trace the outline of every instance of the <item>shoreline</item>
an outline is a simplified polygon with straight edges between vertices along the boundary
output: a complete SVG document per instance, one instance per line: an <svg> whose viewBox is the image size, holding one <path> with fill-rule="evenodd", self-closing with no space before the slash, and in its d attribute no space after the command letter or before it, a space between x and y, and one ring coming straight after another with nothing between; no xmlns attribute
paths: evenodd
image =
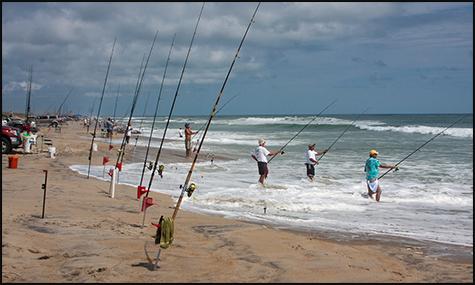
<svg viewBox="0 0 475 285"><path fill-rule="evenodd" d="M152 192L158 204L148 209L146 226L141 228L142 215L138 210L135 188L120 184L116 186L116 199L108 198L108 182L100 179L88 179L68 167L73 164L87 164L88 147L86 141L78 138L87 135L77 122L72 122L60 133L49 133L58 151L57 159L50 159L44 154L21 155L18 169L6 169L6 156L2 156L2 260L2 282L95 282L323 282L473 282L473 259L466 258L471 255L435 256L402 237L394 237L387 241L372 238L340 240L324 231L301 231L293 229L283 229L269 225L189 211L181 209L176 220L175 240L169 249L164 250L160 263L161 269L152 271L144 253L144 244L152 243L155 229L149 222L156 221L160 215L167 216L174 208L173 197L157 192ZM49 169L48 190L45 219L40 219L42 192L40 187L44 177L41 169ZM175 162L185 162L183 151L163 150L162 159ZM102 155L107 154L107 143L97 142L100 151L94 153L93 165L101 165ZM133 161L133 153L127 153L125 162Z"/></svg>
<svg viewBox="0 0 475 285"><path fill-rule="evenodd" d="M275 223L269 222L261 222L249 219L239 219L228 217L224 214L211 212L206 210L193 210L180 208L184 211L192 213L215 216L230 220L265 226L279 230L284 230L297 233L314 235L316 238L325 240L350 243L354 242L359 243L373 242L391 244L398 243L409 248L414 247L422 250L426 253L441 258L445 258L453 260L460 259L468 261L473 258L473 246L460 244L449 243L430 240L420 240L415 238L379 233L372 234L368 233L347 232L320 228L319 229L302 227L294 227L282 225L280 226ZM119 184L135 189L136 185L120 182ZM154 190L152 192L161 194L173 199L171 195ZM96 179L107 182L110 180L92 176ZM80 175L85 176L77 171L70 169Z"/></svg>

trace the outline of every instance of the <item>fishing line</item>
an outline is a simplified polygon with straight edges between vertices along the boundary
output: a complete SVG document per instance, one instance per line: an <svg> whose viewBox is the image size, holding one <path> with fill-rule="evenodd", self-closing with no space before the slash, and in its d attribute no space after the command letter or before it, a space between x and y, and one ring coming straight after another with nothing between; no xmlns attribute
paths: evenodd
<svg viewBox="0 0 475 285"><path fill-rule="evenodd" d="M140 122L139 129L140 133L142 132L142 128L144 119L145 119L145 115L148 104L148 103L150 96L151 93L149 91L148 94L147 94L144 107L143 112L142 118ZM135 149L139 136L139 134L138 133L135 139L134 149Z"/></svg>
<svg viewBox="0 0 475 285"><path fill-rule="evenodd" d="M120 83L117 90L117 95L116 95L114 107L113 111L114 125L116 120L115 118L117 106L119 96L120 92ZM112 135L111 135L109 143L109 150L113 149L112 148ZM113 130L113 125L112 128Z"/></svg>
<svg viewBox="0 0 475 285"><path fill-rule="evenodd" d="M146 71L156 40L159 31L157 30L154 37L147 59L143 68L143 73L142 71L141 77L139 74L140 79L136 89L131 108L130 116L129 117L124 134L120 150L119 151L117 161L115 167L116 168L118 168L119 163L122 163L125 154L126 140L127 132L132 119L133 114L140 92L140 91Z"/></svg>
<svg viewBox="0 0 475 285"><path fill-rule="evenodd" d="M236 95L232 97L227 101L217 110L216 115L230 102L239 95ZM191 140L192 142L194 138L206 125L206 123L204 123L192 137ZM201 134L200 136L197 141L197 142L194 147L195 150L197 145L198 145L202 138Z"/></svg>
<svg viewBox="0 0 475 285"><path fill-rule="evenodd" d="M109 73L110 69L111 62L116 42L116 38L114 38L114 41L111 53L109 60L108 66L104 83L101 96L100 103L99 102L97 117L94 129L93 135L89 152L88 160L89 160L88 166L88 170L87 179L89 179L90 169L92 156L93 146L96 134L97 127L99 119L102 103Z"/></svg>
<svg viewBox="0 0 475 285"><path fill-rule="evenodd" d="M431 141L433 140L447 130L459 122L467 116L463 116L449 126L434 136L419 147L404 158L394 165L396 167L394 167L397 171L397 166L412 155L423 147ZM383 174L378 177L378 180L385 176L386 174L390 172L393 168L390 168Z"/></svg>
<svg viewBox="0 0 475 285"><path fill-rule="evenodd" d="M254 12L241 41L235 55L228 72L226 76L220 91L213 106L209 119L203 134L202 140L201 140L193 161L185 181L183 185L181 193L173 213L172 220L174 221L182 201L185 191L189 192L188 193L188 197L190 197L195 189L195 184L193 183L189 184L191 177L193 171L198 157L205 138L210 125L213 118L216 114L216 108L222 95L230 74L237 59L241 48L244 41L248 33L250 26L254 22L254 18L257 12L261 2L259 2Z"/></svg>
<svg viewBox="0 0 475 285"><path fill-rule="evenodd" d="M328 105L318 114L311 120L298 132L284 145L269 159L268 163L269 163L275 158L277 154L282 153L283 149L293 140L308 126L316 119L327 109L337 101L339 99L336 99Z"/></svg>
<svg viewBox="0 0 475 285"><path fill-rule="evenodd" d="M360 114L359 114L357 118L355 118L335 140L327 149L317 160L318 163L323 157L344 134L351 127L352 127L354 122L357 122L355 121L370 109L368 108L365 110Z"/></svg>
<svg viewBox="0 0 475 285"><path fill-rule="evenodd" d="M189 57L193 43L196 33L202 14L205 2L203 2L197 22L194 31L190 44L185 60L177 87L172 104L170 110L165 128L158 152L157 153L154 165L149 182L145 198L147 198L151 188L153 181L154 176L156 171L162 148L170 121L175 104L181 84L183 76ZM144 212L144 220L145 218L145 210Z"/></svg>
<svg viewBox="0 0 475 285"><path fill-rule="evenodd" d="M159 105L161 98L162 90L166 76L168 66L171 53L172 50L174 45L176 34L174 34L170 49L168 55L161 84L160 86L159 93L156 105L155 110L154 116L152 124L149 138L145 156L144 161L144 163L140 180L140 185L138 186L142 186L143 179L149 152L151 142L155 123L156 122L156 118L158 113Z"/></svg>

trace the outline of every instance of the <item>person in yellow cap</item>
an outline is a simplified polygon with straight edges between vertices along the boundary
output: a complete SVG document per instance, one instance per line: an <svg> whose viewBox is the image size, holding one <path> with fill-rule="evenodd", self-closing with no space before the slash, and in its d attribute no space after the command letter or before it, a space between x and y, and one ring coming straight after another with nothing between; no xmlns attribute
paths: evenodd
<svg viewBox="0 0 475 285"><path fill-rule="evenodd" d="M258 142L259 146L252 152L251 153L251 157L257 162L259 175L260 175L259 182L262 185L264 185L264 182L267 177L269 171L268 170L267 164L268 164L267 156L273 156L279 154L278 152L272 152L266 149L266 141L262 138L258 140ZM284 154L283 150L282 152L281 150L280 154Z"/></svg>
<svg viewBox="0 0 475 285"><path fill-rule="evenodd" d="M369 153L369 157L366 161L364 171L365 169L367 184L368 196L373 199L373 194L376 193L376 201L380 201L381 192L382 192L378 179L379 173L379 168L390 168L392 169L397 167L392 165L381 164L377 158L378 152L372 148Z"/></svg>

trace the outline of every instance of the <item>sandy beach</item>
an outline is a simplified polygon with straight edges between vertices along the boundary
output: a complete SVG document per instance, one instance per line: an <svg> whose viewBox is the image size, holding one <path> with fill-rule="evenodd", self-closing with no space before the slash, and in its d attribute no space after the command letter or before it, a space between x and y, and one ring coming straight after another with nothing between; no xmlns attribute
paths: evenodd
<svg viewBox="0 0 475 285"><path fill-rule="evenodd" d="M85 128L78 122L69 122L60 133L43 127L40 133L51 139L58 152L56 159L50 159L47 153L20 154L18 169L8 169L8 156L2 154L2 282L132 282L136 283L157 282L358 282L473 282L473 247L446 247L452 254L444 254L431 249L429 245L399 238L373 239L335 238L320 232L299 232L180 210L175 223L175 239L171 247L162 251L159 269L155 270L145 254L144 246L152 257L156 255L158 248L154 243L155 228L150 222L157 222L160 216L171 216L175 205L171 197L157 193L150 193L157 204L147 209L145 227L141 227L143 215L140 211L135 187L117 185L114 199L109 197L109 183L78 174L68 167L74 164L86 164L90 142ZM116 155L110 155L107 143L97 140L98 150L93 156L93 165L101 165L103 154L111 157L111 165ZM164 149L161 159L165 162L186 162L184 151L172 151ZM47 195L45 217L41 219L44 176L43 170L48 170ZM129 153L125 159L125 165L135 158ZM218 154L216 160L233 158ZM139 148L135 154L138 158L143 150Z"/></svg>

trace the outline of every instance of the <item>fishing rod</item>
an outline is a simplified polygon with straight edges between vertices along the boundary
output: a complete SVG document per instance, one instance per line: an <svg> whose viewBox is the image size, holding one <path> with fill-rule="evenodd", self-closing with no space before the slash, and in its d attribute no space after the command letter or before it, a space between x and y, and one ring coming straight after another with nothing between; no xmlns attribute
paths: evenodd
<svg viewBox="0 0 475 285"><path fill-rule="evenodd" d="M192 38L190 44L185 60L177 87L171 107L169 113L166 125L164 131L163 136L161 140L159 149L157 153L154 165L149 182L145 198L147 198L150 191L155 173L156 172L158 163L163 145L172 114L176 101L181 84L184 73L189 57L194 40L196 33L202 14L205 2L203 2L198 19L197 20ZM144 212L144 220L145 218L145 210Z"/></svg>
<svg viewBox="0 0 475 285"><path fill-rule="evenodd" d="M25 121L25 123L28 123L29 121L30 105L31 99L32 81L32 69L33 71L32 65L30 65L29 80L29 82L27 90L27 98L25 116L26 116Z"/></svg>
<svg viewBox="0 0 475 285"><path fill-rule="evenodd" d="M87 126L87 132L89 135L89 127L91 123L93 110L94 110L94 106L96 102L97 98L98 97L95 97L91 105L90 109L90 113Z"/></svg>
<svg viewBox="0 0 475 285"><path fill-rule="evenodd" d="M73 89L72 87L63 101L60 105L58 109L57 113L60 118L61 115L61 109L70 95L73 90Z"/></svg>
<svg viewBox="0 0 475 285"><path fill-rule="evenodd" d="M282 153L283 149L293 140L308 126L316 119L327 109L337 101L339 99L336 99L328 105L318 114L311 120L298 132L284 145L269 159L268 163L269 163L275 158L278 153Z"/></svg>
<svg viewBox="0 0 475 285"><path fill-rule="evenodd" d="M239 95L236 95L232 97L227 101L216 111L216 115L230 102ZM191 140L192 142L194 138L206 125L206 123L204 123L192 137ZM201 136L198 140L197 144L195 145L195 149L201 139Z"/></svg>
<svg viewBox="0 0 475 285"><path fill-rule="evenodd" d="M115 123L115 118L117 106L119 94L120 94L120 84L119 84L116 97L115 100L115 102L113 111L114 125ZM109 146L109 150L113 149L112 148L112 134L110 137ZM112 128L113 130L113 125Z"/></svg>
<svg viewBox="0 0 475 285"><path fill-rule="evenodd" d="M145 54L143 54L142 60L139 69L139 73L137 79L136 85L134 91L134 95L133 93L131 108L129 118L133 117L132 116L133 110L134 110L137 99L137 92L138 86L140 82L140 79L144 65L145 59ZM126 136L128 129L128 124L126 124L125 127L124 131L124 135L122 138L121 145L119 149L116 165L118 164L120 160L121 154L123 151L126 142ZM124 123L124 120L129 112L128 113L127 109L122 117L122 121L120 122ZM127 118L128 122L130 122L131 121Z"/></svg>
<svg viewBox="0 0 475 285"><path fill-rule="evenodd" d="M394 167L397 171L397 166L403 162L405 160L411 156L431 141L433 140L447 130L459 122L467 116L463 116L449 126L434 136L419 147L404 158L394 165ZM385 176L386 174L390 172L393 168L390 168L383 174L378 177L378 180Z"/></svg>
<svg viewBox="0 0 475 285"><path fill-rule="evenodd" d="M139 128L140 132L142 132L142 128L145 115L148 104L148 103L150 96L150 92L148 92L146 98L144 107L142 117ZM139 134L138 133L135 139L134 150L136 146L139 136Z"/></svg>
<svg viewBox="0 0 475 285"><path fill-rule="evenodd" d="M194 183L192 183L188 186L193 171L202 146L213 117L216 115L216 107L218 106L220 99L222 95L230 74L237 59L241 48L250 28L251 24L254 22L254 18L257 12L261 2L259 2L254 12L245 32L237 50L228 72L226 76L220 91L213 106L208 122L205 129L197 151L185 181L183 185L181 193L173 213L172 220L174 221L177 214L183 198L185 190L188 194L186 195L190 198L192 194L196 187Z"/></svg>
<svg viewBox="0 0 475 285"><path fill-rule="evenodd" d="M174 34L174 35L168 55L161 84L160 86L159 93L156 104L155 109L154 117L152 122L150 134L146 151L144 161L144 163L140 180L140 185L138 186L142 186L143 179L149 152L151 142L155 123L158 112L162 91L167 71L169 61L171 53L172 50L174 45L176 34Z"/></svg>
<svg viewBox="0 0 475 285"><path fill-rule="evenodd" d="M129 126L129 124L131 128L131 122L133 114L140 92L140 91L149 61L152 52L156 41L157 36L159 31L157 30L154 37L148 56L144 66L144 68L140 78L140 81L136 89L136 93L134 97L133 103L131 108L131 112L126 127L120 150L118 156L115 168L118 168L119 163L122 163L125 153L125 149L126 145L125 144L125 140Z"/></svg>
<svg viewBox="0 0 475 285"><path fill-rule="evenodd" d="M88 159L89 161L88 166L88 170L87 179L89 179L90 170L92 155L93 148L93 144L95 139L97 127L99 119L102 103L106 86L109 73L110 69L111 62L116 42L116 38L114 38L114 41L110 57L106 74L102 91L100 102L98 107L98 111L95 125L93 135L91 142Z"/></svg>
<svg viewBox="0 0 475 285"><path fill-rule="evenodd" d="M357 121L356 120L369 110L369 108L368 108L360 114L359 113L358 117L353 120L345 129L335 140L317 160L317 164L333 146L346 132L352 125L353 127L353 123Z"/></svg>

